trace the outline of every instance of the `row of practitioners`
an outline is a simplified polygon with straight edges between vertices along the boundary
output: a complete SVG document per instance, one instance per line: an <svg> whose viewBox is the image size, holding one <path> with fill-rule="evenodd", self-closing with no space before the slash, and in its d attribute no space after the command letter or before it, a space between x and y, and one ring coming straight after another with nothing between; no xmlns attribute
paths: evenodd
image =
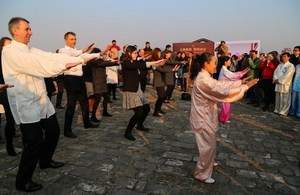
<svg viewBox="0 0 300 195"><path fill-rule="evenodd" d="M7 97L13 118L15 123L20 126L24 146L15 183L17 190L29 192L36 191L42 189L42 185L32 181L32 177L37 164L43 169L52 168L58 168L64 166L63 162L54 161L52 158L59 140L60 130L54 107L47 95L44 78L54 77L60 74L64 74L64 83L67 94L67 106L65 114L64 135L70 137L74 137L71 127L76 103L78 100L82 111L84 126L86 128L93 128L99 126L99 124L91 123L89 116L85 82L82 76L83 74L82 66L91 63L91 67L100 67L114 65L118 62L112 60L108 62L102 60L99 52L91 53L92 44L82 50L75 49L76 37L75 33L66 33L65 38L66 46L58 51L60 53L52 53L28 46L32 33L29 21L24 18L18 17L14 17L9 21L8 26L9 31L13 38L9 45L4 46L1 55L2 69L5 87L12 87L7 90ZM128 140L135 140L132 134L132 130L136 124L138 129L145 131L150 130L142 125L150 110L150 107L145 96L140 87L140 79L139 70L146 69L155 69L165 64L168 60L160 59L149 62L143 61L137 61L137 49L133 46L127 46L122 64L123 68L123 88L124 94L123 103L123 107L135 111L129 122L124 135Z"/></svg>

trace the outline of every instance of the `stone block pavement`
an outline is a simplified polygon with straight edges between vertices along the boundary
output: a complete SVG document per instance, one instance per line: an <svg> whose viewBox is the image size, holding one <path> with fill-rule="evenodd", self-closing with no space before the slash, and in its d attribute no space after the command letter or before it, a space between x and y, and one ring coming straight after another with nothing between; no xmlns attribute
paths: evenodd
<svg viewBox="0 0 300 195"><path fill-rule="evenodd" d="M232 111L231 123L221 124L218 134L217 161L220 166L216 167L212 177L216 179L216 184L205 184L192 178L198 155L193 132L189 128L189 120L190 102L180 100L180 92L175 89L173 97L177 100L163 106L163 110L168 113L158 119L152 116L153 109L145 121L145 126L151 128L150 132L143 133L135 131L134 136L138 139L133 142L122 137L129 119L133 115L132 111L123 110L121 101L122 95L118 93L119 100L113 102L110 106L109 111L114 117L102 117L100 126L94 129L84 130L79 107L74 117L73 132L79 137L75 139L63 137L64 110L57 111L59 121L61 128L61 135L54 159L67 163L64 167L57 169L51 169L41 170L38 166L33 176L34 181L43 185L43 190L31 194L74 194L107 194L111 195L138 194L186 195L207 194L300 194L300 169L297 164L300 157L300 119L291 116L281 117L271 112L263 112L259 109L246 104L245 99L233 104ZM22 149L21 138L17 137L14 141L18 154L16 158L7 156L4 143L0 145L0 194L24 194L15 190L14 183ZM149 85L146 91L152 110L156 99L156 91ZM0 131L3 131L3 123Z"/></svg>

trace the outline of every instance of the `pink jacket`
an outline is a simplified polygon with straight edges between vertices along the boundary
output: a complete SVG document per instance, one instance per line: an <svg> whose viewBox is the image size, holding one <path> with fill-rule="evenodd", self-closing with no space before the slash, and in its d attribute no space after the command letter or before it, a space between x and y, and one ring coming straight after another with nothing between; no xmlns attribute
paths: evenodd
<svg viewBox="0 0 300 195"><path fill-rule="evenodd" d="M244 94L248 89L248 85L242 84L241 80L231 81L219 81L212 78L210 74L206 71L202 69L199 73L195 81L192 93L191 106L190 121L190 125L191 129L200 133L203 131L207 131L212 133L218 131L218 117L217 102L232 102L236 101L240 99L244 96Z"/></svg>

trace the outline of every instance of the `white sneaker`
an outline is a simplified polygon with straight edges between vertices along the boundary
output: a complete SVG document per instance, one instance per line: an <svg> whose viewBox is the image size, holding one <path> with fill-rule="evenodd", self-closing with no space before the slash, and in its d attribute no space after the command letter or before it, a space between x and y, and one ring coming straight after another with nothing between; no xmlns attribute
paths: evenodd
<svg viewBox="0 0 300 195"><path fill-rule="evenodd" d="M224 123L231 123L231 121L229 120Z"/></svg>
<svg viewBox="0 0 300 195"><path fill-rule="evenodd" d="M213 178L209 178L203 181L208 184L212 184L216 182L215 181Z"/></svg>
<svg viewBox="0 0 300 195"><path fill-rule="evenodd" d="M213 165L214 167L220 165L217 163L215 161Z"/></svg>

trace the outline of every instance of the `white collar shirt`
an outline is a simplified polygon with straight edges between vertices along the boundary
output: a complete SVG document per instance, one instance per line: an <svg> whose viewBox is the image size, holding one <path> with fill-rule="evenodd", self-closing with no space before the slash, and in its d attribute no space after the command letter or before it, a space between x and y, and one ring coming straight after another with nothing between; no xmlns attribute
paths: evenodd
<svg viewBox="0 0 300 195"><path fill-rule="evenodd" d="M83 57L71 57L67 55L47 52L34 48L32 48L22 43L13 40L11 44L4 47L2 53L2 62L3 74L5 82L6 83L14 85L14 87L7 89L7 91L9 102L16 124L25 123L33 123L38 122L42 119L48 118L55 113L55 110L47 95L44 79L46 77L52 77L61 74L65 71L65 67L67 63L78 62L84 62Z"/></svg>
<svg viewBox="0 0 300 195"><path fill-rule="evenodd" d="M88 58L99 57L100 55L99 53L95 53L91 54L87 53L83 53L83 51L78 49L67 46L66 46L63 48L59 49L59 53L63 53L68 55L71 56L76 57L81 56L83 58ZM83 74L82 65L81 65L74 67L64 72L65 75L80 76L84 75Z"/></svg>

